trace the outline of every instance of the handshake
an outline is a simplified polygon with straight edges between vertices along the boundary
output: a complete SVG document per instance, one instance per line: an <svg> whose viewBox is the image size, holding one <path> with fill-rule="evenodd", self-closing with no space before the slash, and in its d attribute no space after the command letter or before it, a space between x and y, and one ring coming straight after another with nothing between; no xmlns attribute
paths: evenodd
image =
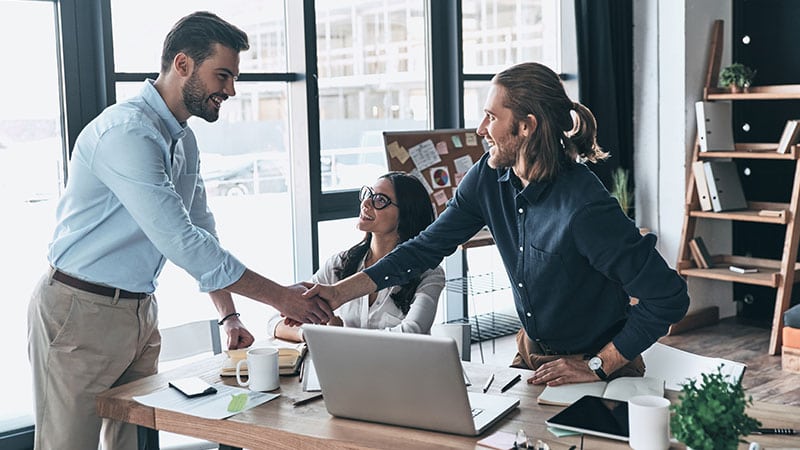
<svg viewBox="0 0 800 450"><path fill-rule="evenodd" d="M341 305L335 302L336 298L335 291L332 285L324 285L307 282L301 282L287 287L288 295L278 304L274 305L285 318L284 323L291 326L298 326L303 323L326 324L334 317L333 310Z"/></svg>

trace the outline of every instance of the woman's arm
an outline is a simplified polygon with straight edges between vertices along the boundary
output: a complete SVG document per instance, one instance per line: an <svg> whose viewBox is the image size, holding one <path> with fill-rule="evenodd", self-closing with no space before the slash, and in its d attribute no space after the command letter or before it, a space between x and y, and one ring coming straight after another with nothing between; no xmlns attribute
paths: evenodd
<svg viewBox="0 0 800 450"><path fill-rule="evenodd" d="M436 315L439 297L445 285L444 271L441 267L437 267L424 273L414 295L414 299L406 316L398 325L388 328L389 331L410 333L429 334Z"/></svg>

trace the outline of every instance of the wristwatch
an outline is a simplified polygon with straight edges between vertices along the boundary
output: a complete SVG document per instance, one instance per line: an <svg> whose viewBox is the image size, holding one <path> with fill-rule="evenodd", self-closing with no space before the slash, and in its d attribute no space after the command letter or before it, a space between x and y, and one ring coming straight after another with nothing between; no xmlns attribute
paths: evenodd
<svg viewBox="0 0 800 450"><path fill-rule="evenodd" d="M591 370L602 380L607 380L607 375L602 368L603 360L597 355L593 355L588 361L588 365Z"/></svg>

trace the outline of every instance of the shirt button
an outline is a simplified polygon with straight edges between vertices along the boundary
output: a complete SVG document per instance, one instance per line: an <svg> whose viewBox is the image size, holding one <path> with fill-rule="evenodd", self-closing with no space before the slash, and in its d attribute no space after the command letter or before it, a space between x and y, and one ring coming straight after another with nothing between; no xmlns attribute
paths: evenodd
<svg viewBox="0 0 800 450"><path fill-rule="evenodd" d="M518 211L521 215L524 211L522 208L519 208Z"/></svg>
<svg viewBox="0 0 800 450"><path fill-rule="evenodd" d="M523 284L522 283L518 283L518 287L522 288L523 286Z"/></svg>
<svg viewBox="0 0 800 450"><path fill-rule="evenodd" d="M523 246L520 246L519 248L520 252L523 252L524 250Z"/></svg>
<svg viewBox="0 0 800 450"><path fill-rule="evenodd" d="M408 273L412 272L412 269L407 269L407 273Z"/></svg>
<svg viewBox="0 0 800 450"><path fill-rule="evenodd" d="M538 338L534 341L537 342L541 342L541 339Z"/></svg>
<svg viewBox="0 0 800 450"><path fill-rule="evenodd" d="M528 317L532 317L532 314L529 312L527 312L526 315Z"/></svg>
<svg viewBox="0 0 800 450"><path fill-rule="evenodd" d="M384 279L385 280L389 280L389 276L385 276Z"/></svg>

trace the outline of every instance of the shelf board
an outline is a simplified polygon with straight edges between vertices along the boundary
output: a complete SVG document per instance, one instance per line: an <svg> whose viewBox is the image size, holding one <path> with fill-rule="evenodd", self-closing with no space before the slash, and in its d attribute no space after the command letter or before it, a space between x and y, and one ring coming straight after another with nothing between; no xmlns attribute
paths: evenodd
<svg viewBox="0 0 800 450"><path fill-rule="evenodd" d="M702 160L707 159L723 158L730 159L763 159L786 160L795 160L800 159L800 153L796 144L791 146L789 151L785 153L777 153L778 143L735 143L735 148L728 151L704 151L698 152L698 158Z"/></svg>
<svg viewBox="0 0 800 450"><path fill-rule="evenodd" d="M726 265L725 267L704 269L696 268L681 269L679 273L684 276L687 276L725 281L735 282L777 288L778 284L773 274L778 274L779 271L774 269L759 269L759 272L750 274L741 274L730 271Z"/></svg>
<svg viewBox="0 0 800 450"><path fill-rule="evenodd" d="M716 255L711 258L715 267L704 269L696 267L692 261L679 261L679 274L685 276L725 281L776 288L780 286L783 278L780 269L781 261L777 260L730 255ZM730 264L742 267L754 267L759 270L755 273L742 274L734 272L729 269ZM800 263L795 263L794 270L794 283L800 282Z"/></svg>
<svg viewBox="0 0 800 450"><path fill-rule="evenodd" d="M785 85L777 85L751 86L747 92L731 93L726 89L720 88L705 88L706 100L777 100L800 99L800 84L787 84Z"/></svg>
<svg viewBox="0 0 800 450"><path fill-rule="evenodd" d="M721 212L694 210L689 211L689 215L693 217L722 220L727 220L785 225L789 222L789 203L766 203L750 202L748 210L727 211ZM759 215L760 210L783 210L782 216L763 216Z"/></svg>

